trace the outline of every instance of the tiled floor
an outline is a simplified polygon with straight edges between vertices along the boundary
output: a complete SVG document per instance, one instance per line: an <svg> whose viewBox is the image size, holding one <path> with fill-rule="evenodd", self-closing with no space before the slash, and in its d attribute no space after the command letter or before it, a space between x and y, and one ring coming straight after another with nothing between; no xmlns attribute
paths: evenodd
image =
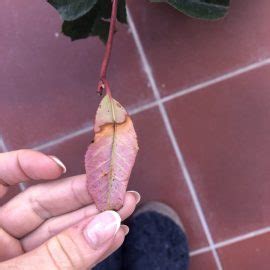
<svg viewBox="0 0 270 270"><path fill-rule="evenodd" d="M270 252L270 208L269 162L270 150L270 46L268 19L269 1L233 0L229 15L220 22L204 22L185 17L164 4L150 4L148 0L128 1L130 13L130 29L121 26L116 36L110 70L110 79L114 96L133 113L133 118L139 138L140 150L129 187L142 193L144 201L160 200L169 204L176 209L184 223L191 246L191 270L212 270L216 269L235 270L268 269L268 259ZM84 173L83 158L86 148L92 137L90 125L100 98L95 95L98 72L104 47L98 40L93 38L72 43L66 38L58 34L60 23L59 17L45 1L28 0L28 8L18 0L1 0L0 7L1 38L0 49L1 56L0 85L0 134L8 150L30 147L59 156L68 167L69 175ZM7 196L13 196L19 189L15 189Z"/></svg>
<svg viewBox="0 0 270 270"><path fill-rule="evenodd" d="M199 192L199 197L204 209L209 209L205 212L211 232L215 241L220 241L270 224L269 206L270 200L269 192L270 188L268 178L270 174L269 158L270 154L270 126L268 122L270 118L270 101L269 82L270 66L265 66L254 71L246 73L203 90L168 102L166 106L177 138L196 188Z"/></svg>
<svg viewBox="0 0 270 270"><path fill-rule="evenodd" d="M269 249L270 237L270 233L266 233L268 234L261 235L255 238L250 239L245 241L238 242L230 246L228 246L220 250L219 253L221 258L224 263L224 269L229 269L234 270L245 269L249 270L253 269L268 270L269 268L269 256L270 252Z"/></svg>
<svg viewBox="0 0 270 270"><path fill-rule="evenodd" d="M44 1L28 0L29 9L19 0L11 1L1 0L0 21L2 28L0 35L2 41L0 47L1 61L0 84L0 123L2 136L10 147L15 148L35 145L73 131L74 129L83 128L91 121L96 109L96 105L100 99L95 93L104 47L100 41L96 39L81 40L73 43L67 38L58 33L61 25L59 17L54 9ZM118 36L114 44L112 60L109 72L109 77L114 94L124 105L137 107L153 100L153 96L147 84L147 79L142 69L136 48L127 27L123 26L119 29ZM135 94L133 89L138 89Z"/></svg>
<svg viewBox="0 0 270 270"><path fill-rule="evenodd" d="M190 265L189 270L196 270L200 269L211 270L216 270L217 268L215 262L211 253L210 252L206 252L208 253L205 253L191 257L190 260Z"/></svg>
<svg viewBox="0 0 270 270"><path fill-rule="evenodd" d="M257 1L255 5L253 0L237 0L231 1L231 6L230 11L225 19L215 22L195 20L184 15L173 9L166 4L154 4L147 0L142 0L138 1L132 0L130 4L130 8L132 12L142 43L153 70L155 78L162 96L164 96L210 79L270 56L269 45L270 41L269 28L269 14L270 2L266 0Z"/></svg>

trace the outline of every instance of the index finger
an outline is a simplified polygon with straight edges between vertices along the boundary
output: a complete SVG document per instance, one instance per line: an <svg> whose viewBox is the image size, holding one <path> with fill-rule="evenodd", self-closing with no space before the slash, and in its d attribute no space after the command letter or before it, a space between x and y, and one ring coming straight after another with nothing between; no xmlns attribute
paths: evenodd
<svg viewBox="0 0 270 270"><path fill-rule="evenodd" d="M0 154L0 184L5 185L13 185L17 184L21 182L32 180L40 180L38 179L46 180L55 179L59 177L64 171L65 173L65 168L61 161L52 156L48 156L40 152L32 150L20 150L16 151L13 151Z"/></svg>

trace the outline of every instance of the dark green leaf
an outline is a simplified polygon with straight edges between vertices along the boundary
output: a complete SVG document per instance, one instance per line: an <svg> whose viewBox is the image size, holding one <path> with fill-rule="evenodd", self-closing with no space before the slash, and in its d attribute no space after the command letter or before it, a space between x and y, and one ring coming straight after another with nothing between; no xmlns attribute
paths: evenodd
<svg viewBox="0 0 270 270"><path fill-rule="evenodd" d="M95 36L99 36L100 39L106 44L108 37L109 33L110 23L107 21L102 20L104 19L98 18L97 19L94 24L92 30L92 35Z"/></svg>
<svg viewBox="0 0 270 270"><path fill-rule="evenodd" d="M98 1L93 8L89 10L86 14L75 20L71 21L64 21L62 27L62 31L65 35L70 37L73 41L74 40L90 37L88 36L98 36L105 44L108 38L110 22L106 20L110 19L112 8L112 4L111 0L98 0ZM126 22L126 13L125 0L119 0L119 4L117 13L117 17L118 21L122 22Z"/></svg>
<svg viewBox="0 0 270 270"><path fill-rule="evenodd" d="M185 14L196 18L213 20L221 18L225 16L228 11L230 3L230 0L149 0L152 2L165 2L169 4Z"/></svg>
<svg viewBox="0 0 270 270"><path fill-rule="evenodd" d="M117 17L118 21L122 23L127 23L127 19L126 6L126 1L124 0L118 0L118 4Z"/></svg>
<svg viewBox="0 0 270 270"><path fill-rule="evenodd" d="M112 5L112 1L110 0L98 0L98 5L103 18L107 19L111 17ZM126 5L126 1L124 0L118 0L118 4L117 17L118 21L122 23L127 23Z"/></svg>
<svg viewBox="0 0 270 270"><path fill-rule="evenodd" d="M92 28L97 18L98 14L98 9L96 8L92 8L88 13L76 20L72 21L64 21L62 27L62 31L65 35L70 37L73 41L74 40L85 38L92 35Z"/></svg>
<svg viewBox="0 0 270 270"><path fill-rule="evenodd" d="M98 8L100 13L103 18L108 19L111 17L112 5L112 1L110 0L98 0L98 4L97 2Z"/></svg>
<svg viewBox="0 0 270 270"><path fill-rule="evenodd" d="M97 0L47 0L60 14L65 21L71 21L79 18L84 15L92 9L95 4L96 4Z"/></svg>

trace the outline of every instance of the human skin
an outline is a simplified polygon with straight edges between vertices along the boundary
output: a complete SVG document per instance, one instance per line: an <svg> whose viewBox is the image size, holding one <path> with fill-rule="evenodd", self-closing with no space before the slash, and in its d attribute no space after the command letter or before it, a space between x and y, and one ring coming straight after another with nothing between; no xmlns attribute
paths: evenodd
<svg viewBox="0 0 270 270"><path fill-rule="evenodd" d="M65 171L65 167L57 158L32 150L20 150L0 154L0 197L6 193L9 186L28 181L43 180L41 184L33 185L0 207L0 269L22 269L26 270L35 269L43 270L48 269L89 269L104 259L121 246L128 231L128 227L124 225L120 226L120 222L131 215L140 199L138 192L130 191L126 193L123 207L117 212L111 211L99 212L93 202L86 189L86 175L80 175L57 180Z"/></svg>

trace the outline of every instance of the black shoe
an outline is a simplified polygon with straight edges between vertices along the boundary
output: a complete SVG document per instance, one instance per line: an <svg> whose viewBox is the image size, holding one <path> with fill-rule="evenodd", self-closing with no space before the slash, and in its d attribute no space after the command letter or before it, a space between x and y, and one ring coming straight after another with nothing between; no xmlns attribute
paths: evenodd
<svg viewBox="0 0 270 270"><path fill-rule="evenodd" d="M93 268L92 270L121 270L122 268L122 251L120 247L117 251L116 251L110 256Z"/></svg>
<svg viewBox="0 0 270 270"><path fill-rule="evenodd" d="M105 260L96 266L93 270L187 270L189 262L189 252L187 240L180 220L177 214L171 208L164 204L155 202L152 202L147 204L136 212L129 222L130 231L122 247Z"/></svg>
<svg viewBox="0 0 270 270"><path fill-rule="evenodd" d="M122 252L123 266L120 270L187 270L189 262L189 250L186 236L184 232L183 227L177 214L171 208L164 204L156 202L152 202L147 204L143 207L131 218L129 223L130 231L126 238L122 248ZM106 269L111 270L111 268Z"/></svg>

